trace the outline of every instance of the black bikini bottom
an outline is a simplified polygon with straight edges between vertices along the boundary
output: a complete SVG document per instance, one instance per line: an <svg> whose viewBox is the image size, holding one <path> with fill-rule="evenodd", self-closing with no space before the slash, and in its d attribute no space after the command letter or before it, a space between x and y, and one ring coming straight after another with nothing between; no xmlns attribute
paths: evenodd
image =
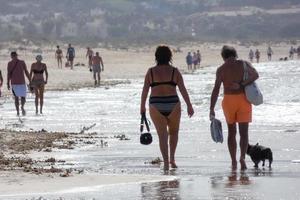
<svg viewBox="0 0 300 200"><path fill-rule="evenodd" d="M161 114L165 116L169 116L172 111L176 105L179 101L179 99L177 95L172 95L174 96L154 96L150 97L149 102L149 104L155 107Z"/></svg>

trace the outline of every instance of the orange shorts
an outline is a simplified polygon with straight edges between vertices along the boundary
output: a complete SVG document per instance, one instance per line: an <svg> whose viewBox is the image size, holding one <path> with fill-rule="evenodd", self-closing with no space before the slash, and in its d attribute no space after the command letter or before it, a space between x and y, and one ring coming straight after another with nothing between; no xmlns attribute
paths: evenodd
<svg viewBox="0 0 300 200"><path fill-rule="evenodd" d="M238 122L251 122L252 120L252 106L248 100L246 98L245 94L235 94L233 95L224 95L223 101L222 102L222 106L225 117L228 124L232 124Z"/></svg>

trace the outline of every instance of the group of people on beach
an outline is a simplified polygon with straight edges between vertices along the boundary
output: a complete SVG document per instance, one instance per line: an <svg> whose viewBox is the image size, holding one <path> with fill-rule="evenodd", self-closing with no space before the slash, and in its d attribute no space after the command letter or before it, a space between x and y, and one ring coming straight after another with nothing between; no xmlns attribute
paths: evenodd
<svg viewBox="0 0 300 200"><path fill-rule="evenodd" d="M257 49L256 48L255 53L251 48L248 55L250 61L253 62L254 56L255 58L257 63L259 63L261 55L259 54L261 54L259 50ZM300 57L300 45L298 48L294 48L292 45L289 51L289 59L294 59L294 54L297 54L298 60ZM271 61L272 60L272 56L274 53L271 47L272 46L268 46L267 51L267 55L268 61ZM288 59L286 56L284 60L287 60Z"/></svg>
<svg viewBox="0 0 300 200"><path fill-rule="evenodd" d="M181 114L181 105L176 88L177 86L187 106L187 112L189 117L193 117L194 110L184 83L182 75L178 69L172 66L172 52L168 46L158 46L155 53L156 66L150 68L145 75L144 84L141 97L140 112L143 116L146 112L146 100L151 87L149 102L149 113L157 132L159 140L159 145L163 160L165 170L169 170L169 167L178 168L175 159L175 154L177 146ZM236 141L237 125L238 125L240 137L240 157L239 159L241 170L247 169L245 158L248 145L248 126L252 119L252 107L250 103L246 98L244 90L245 86L253 82L259 77L257 72L249 62L237 60L237 51L232 47L228 46L224 46L221 51L221 55L225 63L217 69L215 84L211 96L211 100L209 117L212 121L215 117L215 107L218 97L220 88L223 83L224 97L222 102L222 106L228 128L228 147L231 158L231 166L233 170L237 170L237 162L236 158L237 146ZM244 80L244 65L248 66L248 79Z"/></svg>
<svg viewBox="0 0 300 200"><path fill-rule="evenodd" d="M193 52L193 54L190 52L189 51L186 57L186 61L188 69L189 70L197 70L195 69L200 68L200 64L202 59L201 55L200 50L197 50L197 52Z"/></svg>
<svg viewBox="0 0 300 200"><path fill-rule="evenodd" d="M86 57L88 60L88 66L90 71L93 72L93 75L95 86L100 84L101 77L100 76L101 71L104 71L104 67L103 60L98 51L94 54L93 50L90 47L87 47ZM70 44L69 43L67 50L66 57L67 61L65 65L65 67L70 67L71 71L73 69L75 56L75 48ZM55 52L55 57L57 61L58 67L58 68L62 68L62 64L63 52L60 48L61 47L57 45L57 48Z"/></svg>

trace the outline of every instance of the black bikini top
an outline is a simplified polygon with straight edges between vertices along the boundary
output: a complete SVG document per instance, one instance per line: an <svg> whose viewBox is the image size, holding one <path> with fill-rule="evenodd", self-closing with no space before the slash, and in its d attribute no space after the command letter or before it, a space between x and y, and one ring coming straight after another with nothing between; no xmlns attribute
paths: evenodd
<svg viewBox="0 0 300 200"><path fill-rule="evenodd" d="M173 66L172 76L170 81L156 82L154 82L153 74L152 69L151 67L150 71L152 79L152 84L151 82L150 87L155 87L161 85L168 85L176 87L177 83L175 82L174 82L173 78L174 80L174 75L175 69Z"/></svg>
<svg viewBox="0 0 300 200"><path fill-rule="evenodd" d="M34 69L33 72L35 74L43 74L44 70L45 69L41 70L38 70Z"/></svg>

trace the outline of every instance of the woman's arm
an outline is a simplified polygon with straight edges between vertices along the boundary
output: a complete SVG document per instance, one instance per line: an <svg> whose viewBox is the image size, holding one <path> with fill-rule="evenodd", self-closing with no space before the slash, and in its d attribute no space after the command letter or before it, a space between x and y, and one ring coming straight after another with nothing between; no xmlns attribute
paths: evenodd
<svg viewBox="0 0 300 200"><path fill-rule="evenodd" d="M177 75L178 73L177 80L177 84L180 92L187 106L187 110L189 117L192 117L194 113L194 111L191 103L190 100L189 96L184 83L183 78L180 72L176 69Z"/></svg>
<svg viewBox="0 0 300 200"><path fill-rule="evenodd" d="M146 112L146 105L145 107L147 97L148 95L149 90L150 86L149 71L149 69L145 77L143 89L141 97L140 114L141 112L141 114Z"/></svg>
<svg viewBox="0 0 300 200"><path fill-rule="evenodd" d="M47 84L48 80L48 73L46 63L45 65L45 71L46 79L45 84Z"/></svg>
<svg viewBox="0 0 300 200"><path fill-rule="evenodd" d="M33 69L34 63L32 63L29 76L30 77L29 80L31 82L33 78Z"/></svg>
<svg viewBox="0 0 300 200"><path fill-rule="evenodd" d="M219 95L220 87L222 83L221 77L219 69L218 69L216 73L216 77L214 87L212 91L211 97L210 108L210 112L209 116L211 120L213 117L214 119L215 115L214 109Z"/></svg>
<svg viewBox="0 0 300 200"><path fill-rule="evenodd" d="M1 69L0 71L0 87L2 87L3 83L3 79Z"/></svg>

